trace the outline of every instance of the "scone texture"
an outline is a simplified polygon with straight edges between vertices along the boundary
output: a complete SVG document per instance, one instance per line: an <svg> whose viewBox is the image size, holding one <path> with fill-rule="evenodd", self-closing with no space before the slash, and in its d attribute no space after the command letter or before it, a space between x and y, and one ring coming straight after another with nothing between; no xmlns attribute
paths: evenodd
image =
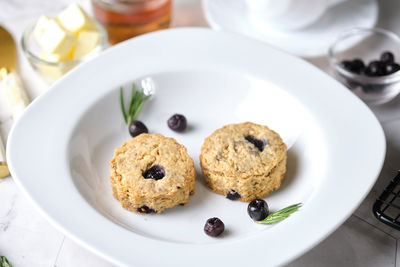
<svg viewBox="0 0 400 267"><path fill-rule="evenodd" d="M257 198L262 198L266 196L271 192L279 188L286 172L286 146L278 134L266 126L256 124L249 122L227 125L217 130L205 139L201 150L200 161L202 170L206 184L211 190L219 194L225 195L229 199L248 202Z"/></svg>
<svg viewBox="0 0 400 267"><path fill-rule="evenodd" d="M110 163L110 178L114 197L119 200L123 208L140 213L160 213L167 209L175 206L179 204L186 204L189 200L189 195L193 194L195 190L195 184L196 174L192 158L189 156L185 147L172 138L167 138L160 134L141 134L126 142L116 149L113 157ZM163 167L164 177L158 180L150 178L145 179L144 175L147 170L155 166Z"/></svg>

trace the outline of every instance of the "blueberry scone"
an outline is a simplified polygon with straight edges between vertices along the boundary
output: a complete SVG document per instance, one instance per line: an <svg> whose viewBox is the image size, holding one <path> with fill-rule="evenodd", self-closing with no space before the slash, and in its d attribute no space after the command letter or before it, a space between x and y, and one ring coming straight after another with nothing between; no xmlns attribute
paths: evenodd
<svg viewBox="0 0 400 267"><path fill-rule="evenodd" d="M193 194L195 190L195 183L196 175L193 161L188 154L186 148L174 139L165 137L159 134L142 134L124 143L115 150L113 158L110 163L110 177L114 197L119 200L123 208L140 213L160 213L167 209L175 206L179 204L186 204L189 200L189 195Z"/></svg>
<svg viewBox="0 0 400 267"><path fill-rule="evenodd" d="M286 169L286 146L279 135L265 126L255 124L250 122L227 125L217 130L205 139L201 150L200 161L202 170L206 184L211 190L219 194L225 195L228 199L248 202L254 199L264 197L274 190L278 189L285 175Z"/></svg>

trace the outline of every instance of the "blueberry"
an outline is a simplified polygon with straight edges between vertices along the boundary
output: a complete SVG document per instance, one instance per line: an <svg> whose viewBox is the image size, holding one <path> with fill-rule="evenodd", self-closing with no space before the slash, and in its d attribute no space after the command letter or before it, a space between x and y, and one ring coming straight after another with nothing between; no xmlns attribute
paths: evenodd
<svg viewBox="0 0 400 267"><path fill-rule="evenodd" d="M157 212L153 209L148 207L149 206L143 205L145 206L142 206L138 208L137 209L138 212L141 213L149 214L150 213L155 213Z"/></svg>
<svg viewBox="0 0 400 267"><path fill-rule="evenodd" d="M231 200L236 200L240 198L242 196L239 193L234 190L231 190L231 191L227 193L226 198L227 198Z"/></svg>
<svg viewBox="0 0 400 267"><path fill-rule="evenodd" d="M361 74L365 68L365 66L364 62L360 59L356 58L351 61L345 60L340 63L341 66L348 71L354 73Z"/></svg>
<svg viewBox="0 0 400 267"><path fill-rule="evenodd" d="M354 59L352 62L352 72L359 74L361 74L365 68L365 66L364 62L360 59Z"/></svg>
<svg viewBox="0 0 400 267"><path fill-rule="evenodd" d="M400 70L400 65L396 63L394 63L393 66L394 72L396 72Z"/></svg>
<svg viewBox="0 0 400 267"><path fill-rule="evenodd" d="M386 63L394 63L394 57L393 53L389 52L390 51L386 51L381 54L381 56L380 61Z"/></svg>
<svg viewBox="0 0 400 267"><path fill-rule="evenodd" d="M167 123L170 129L171 129L177 132L182 132L186 129L187 123L186 119L183 115L179 114L175 114L169 119L168 119Z"/></svg>
<svg viewBox="0 0 400 267"><path fill-rule="evenodd" d="M379 61L371 61L366 69L364 73L368 76L380 76L385 75L386 71L385 68L385 64Z"/></svg>
<svg viewBox="0 0 400 267"><path fill-rule="evenodd" d="M352 72L352 61L345 60L341 62L340 65L340 66L349 71Z"/></svg>
<svg viewBox="0 0 400 267"><path fill-rule="evenodd" d="M142 121L135 120L131 122L129 126L129 132L132 137L138 136L139 135L143 133L148 133L148 130L144 123L140 122Z"/></svg>
<svg viewBox="0 0 400 267"><path fill-rule="evenodd" d="M142 173L142 176L146 179L151 179L158 180L162 179L165 175L165 171L164 168L158 165L155 165L153 166Z"/></svg>
<svg viewBox="0 0 400 267"><path fill-rule="evenodd" d="M252 219L256 221L260 221L264 219L268 216L269 212L269 209L267 204L264 200L260 199L255 199L249 203L247 210L249 215Z"/></svg>
<svg viewBox="0 0 400 267"><path fill-rule="evenodd" d="M249 142L251 143L258 148L259 151L262 152L267 144L268 144L268 142L264 140L258 139L253 136L249 135L248 135L244 137L246 138L245 139Z"/></svg>
<svg viewBox="0 0 400 267"><path fill-rule="evenodd" d="M373 67L372 69L368 67L364 70L364 75L371 77L376 76L377 76L376 73L376 71Z"/></svg>
<svg viewBox="0 0 400 267"><path fill-rule="evenodd" d="M391 74L398 71L399 69L400 71L400 65L395 63L391 64L386 64L385 66L386 70L386 74Z"/></svg>
<svg viewBox="0 0 400 267"><path fill-rule="evenodd" d="M204 232L208 235L214 237L218 236L223 232L224 232L225 227L224 224L219 218L214 217L209 219L208 219L204 227Z"/></svg>

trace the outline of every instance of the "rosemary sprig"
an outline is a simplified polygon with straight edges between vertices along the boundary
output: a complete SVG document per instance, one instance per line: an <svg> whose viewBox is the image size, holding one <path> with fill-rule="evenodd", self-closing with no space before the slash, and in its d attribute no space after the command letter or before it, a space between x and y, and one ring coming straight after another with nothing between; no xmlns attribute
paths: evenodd
<svg viewBox="0 0 400 267"><path fill-rule="evenodd" d="M135 90L135 86L133 83L129 101L128 108L127 110L125 109L123 92L123 88L121 86L120 91L120 104L122 113L125 123L129 125L132 121L136 120L143 106L151 96L152 95L145 95L143 91L143 90L140 92Z"/></svg>
<svg viewBox="0 0 400 267"><path fill-rule="evenodd" d="M264 224L272 224L276 222L280 221L287 218L288 217L293 213L297 211L302 205L302 203L299 203L292 205L273 213L267 216L264 220L258 221L257 222L257 223Z"/></svg>
<svg viewBox="0 0 400 267"><path fill-rule="evenodd" d="M121 108L125 123L127 123L127 115L125 110L124 101L123 93L123 89L121 86L120 91L120 102Z"/></svg>
<svg viewBox="0 0 400 267"><path fill-rule="evenodd" d="M0 256L0 267L12 267L12 265L7 259L5 256Z"/></svg>

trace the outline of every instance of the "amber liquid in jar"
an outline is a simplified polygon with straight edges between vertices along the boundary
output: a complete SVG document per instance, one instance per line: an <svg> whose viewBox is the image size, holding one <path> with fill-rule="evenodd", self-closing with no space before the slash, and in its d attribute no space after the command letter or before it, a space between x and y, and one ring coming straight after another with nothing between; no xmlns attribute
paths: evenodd
<svg viewBox="0 0 400 267"><path fill-rule="evenodd" d="M93 12L96 18L107 30L109 41L112 45L138 35L156 30L168 28L170 25L172 0L92 0L92 4Z"/></svg>

